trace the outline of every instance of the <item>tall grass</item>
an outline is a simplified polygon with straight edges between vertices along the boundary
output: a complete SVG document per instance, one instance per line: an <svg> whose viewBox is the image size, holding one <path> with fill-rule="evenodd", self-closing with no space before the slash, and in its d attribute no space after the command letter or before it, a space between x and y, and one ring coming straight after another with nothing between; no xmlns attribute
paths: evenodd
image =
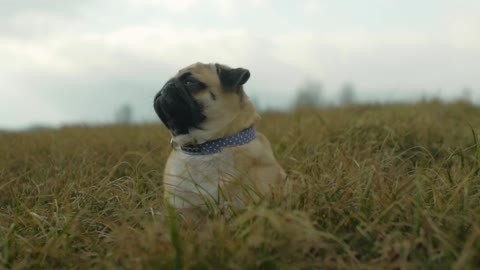
<svg viewBox="0 0 480 270"><path fill-rule="evenodd" d="M13 269L99 268L104 269L419 269L475 269L480 267L480 199L479 155L480 109L466 104L422 104L416 105L360 106L319 110L302 109L289 113L265 113L258 129L269 138L279 161L288 173L291 192L282 197L249 208L232 216L208 213L202 224L195 227L162 203L162 171L170 150L168 132L161 126L66 127L59 130L22 133L0 133L0 268Z"/></svg>

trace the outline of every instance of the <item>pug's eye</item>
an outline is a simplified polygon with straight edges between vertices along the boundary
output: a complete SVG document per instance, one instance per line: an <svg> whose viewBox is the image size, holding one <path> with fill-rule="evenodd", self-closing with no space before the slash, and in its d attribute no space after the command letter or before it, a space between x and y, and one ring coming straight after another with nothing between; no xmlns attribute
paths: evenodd
<svg viewBox="0 0 480 270"><path fill-rule="evenodd" d="M195 85L199 83L198 82L191 79L188 79L184 82L185 86L190 87Z"/></svg>
<svg viewBox="0 0 480 270"><path fill-rule="evenodd" d="M199 81L193 78L186 78L183 82L183 83L188 90L192 92L195 92L203 89L206 88L206 85Z"/></svg>

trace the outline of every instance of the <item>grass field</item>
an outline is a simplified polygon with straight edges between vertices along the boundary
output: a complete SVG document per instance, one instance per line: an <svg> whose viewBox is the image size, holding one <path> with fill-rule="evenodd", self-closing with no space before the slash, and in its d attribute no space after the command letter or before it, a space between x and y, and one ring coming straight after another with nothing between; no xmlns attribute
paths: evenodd
<svg viewBox="0 0 480 270"><path fill-rule="evenodd" d="M265 113L258 129L269 138L279 161L288 173L293 191L277 201L254 206L236 216L228 218L211 213L207 224L195 230L180 218L171 218L162 201L162 171L170 149L168 132L160 125L138 126L69 127L58 130L23 133L0 133L0 268L15 269L272 269L480 269L480 144L480 109L466 104L430 104L413 105L357 106L319 110L299 110L289 113Z"/></svg>

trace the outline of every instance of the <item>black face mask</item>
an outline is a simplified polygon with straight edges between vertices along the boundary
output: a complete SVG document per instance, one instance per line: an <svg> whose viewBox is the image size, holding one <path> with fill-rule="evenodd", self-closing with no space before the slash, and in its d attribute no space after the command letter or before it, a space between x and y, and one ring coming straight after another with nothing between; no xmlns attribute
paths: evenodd
<svg viewBox="0 0 480 270"><path fill-rule="evenodd" d="M162 121L170 130L174 136L185 134L188 134L191 128L199 128L200 124L207 118L203 114L203 105L197 102L180 79L172 79L165 84L163 88L159 91L154 100L154 108L157 114Z"/></svg>

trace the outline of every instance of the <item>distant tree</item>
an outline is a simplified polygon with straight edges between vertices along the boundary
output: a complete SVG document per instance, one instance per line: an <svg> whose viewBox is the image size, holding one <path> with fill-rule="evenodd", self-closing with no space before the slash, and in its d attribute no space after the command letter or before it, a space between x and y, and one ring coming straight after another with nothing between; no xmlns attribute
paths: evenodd
<svg viewBox="0 0 480 270"><path fill-rule="evenodd" d="M115 122L117 123L124 124L128 124L132 123L133 117L133 110L130 104L125 104L121 106L120 106L116 112L115 115Z"/></svg>
<svg viewBox="0 0 480 270"><path fill-rule="evenodd" d="M299 107L303 106L308 107L316 107L322 104L321 96L322 96L323 87L321 83L317 81L313 80L307 80L296 90L297 94L296 100L295 102L295 106Z"/></svg>
<svg viewBox="0 0 480 270"><path fill-rule="evenodd" d="M472 101L472 89L468 87L464 87L462 91L462 95L461 100L467 103L471 103Z"/></svg>
<svg viewBox="0 0 480 270"><path fill-rule="evenodd" d="M346 83L341 87L340 91L340 95L339 98L340 104L345 105L351 104L354 103L356 98L355 93L354 85L351 83Z"/></svg>
<svg viewBox="0 0 480 270"><path fill-rule="evenodd" d="M430 100L430 103L442 103L442 98L441 98L443 90L444 89L439 88L435 91L437 92L433 94Z"/></svg>
<svg viewBox="0 0 480 270"><path fill-rule="evenodd" d="M43 124L35 124L33 125L32 125L26 128L27 131L40 131L44 130L53 129L53 127Z"/></svg>

